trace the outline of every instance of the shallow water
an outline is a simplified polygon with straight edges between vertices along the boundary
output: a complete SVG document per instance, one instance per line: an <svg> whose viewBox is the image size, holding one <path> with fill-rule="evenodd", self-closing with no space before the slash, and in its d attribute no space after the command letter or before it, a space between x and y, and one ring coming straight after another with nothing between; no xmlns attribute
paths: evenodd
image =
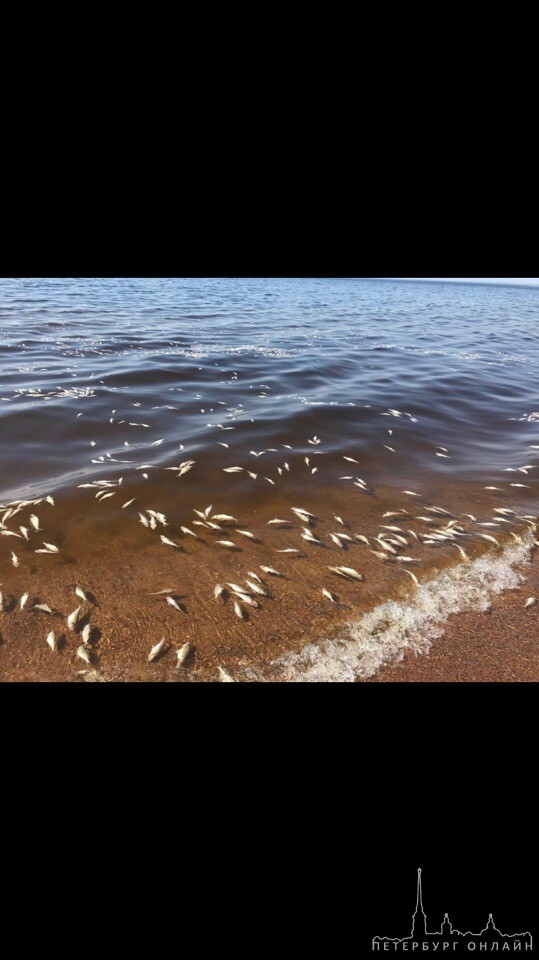
<svg viewBox="0 0 539 960"><path fill-rule="evenodd" d="M396 551L417 561L409 567L423 583L461 560L453 543L419 544L427 535L426 508L437 504L464 525L467 537L458 541L473 559L497 546L480 538L483 532L502 542L529 529L525 522L502 524L492 508L510 509L528 517L536 512L539 427L537 314L539 289L531 288L337 279L84 279L0 280L0 418L2 458L1 504L52 496L56 503L27 506L4 521L4 534L26 527L29 538L6 536L0 543L0 579L4 593L68 591L56 602L69 606L69 585L83 576L101 588L100 613L91 614L102 636L95 654L104 664L111 632L122 636L123 669L128 671L131 657L139 663L154 634L166 634L174 646L186 635L203 653L195 664L200 676L218 661L256 669L325 636L329 624L353 622L412 582L392 553L385 564L362 543L335 545L330 533L365 534L375 550L381 524L403 527L409 545ZM263 564L281 568L286 577L263 608L248 609L249 621L235 618L229 601L218 613L212 594L214 583L236 579ZM327 566L345 564L365 575L364 585L337 580L347 604L335 608L319 595L322 587L336 589ZM192 523L208 505L238 519L219 533ZM313 528L321 546L301 540L303 525L290 511L296 505L319 517ZM171 586L183 597L184 617L164 603L148 600L148 593ZM168 526L146 529L139 521L138 510L166 513ZM266 525L274 516L293 520L290 529ZM59 554L36 554L44 540L59 547ZM96 500L96 481L115 484L101 489L114 496ZM122 629L104 612L114 609L126 622ZM184 477L169 468L196 461ZM239 548L232 553L214 542L223 537ZM36 512L43 532L35 533L28 520ZM236 527L255 533L255 542L236 534ZM183 535L179 526L189 526L202 540ZM178 550L161 544L161 533L178 544ZM398 518L383 519L384 512L403 511ZM286 549L300 549L300 555L277 554ZM35 617L24 628L39 631Z"/></svg>

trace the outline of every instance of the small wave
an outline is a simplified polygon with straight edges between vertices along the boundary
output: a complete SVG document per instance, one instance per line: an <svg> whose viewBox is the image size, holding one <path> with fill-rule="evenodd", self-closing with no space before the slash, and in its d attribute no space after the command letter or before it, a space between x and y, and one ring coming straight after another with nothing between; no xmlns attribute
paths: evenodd
<svg viewBox="0 0 539 960"><path fill-rule="evenodd" d="M347 623L342 637L310 643L298 653L286 653L261 672L253 671L246 679L298 682L350 682L371 677L384 665L402 660L405 650L411 650L417 654L428 653L434 640L443 635L445 623L450 615L468 611L484 612L489 608L491 596L518 587L525 578L517 568L530 562L534 535L530 532L522 536L522 543L511 543L500 555L487 554L468 564L462 563L446 571L418 588L410 602L390 601L378 606L359 620Z"/></svg>

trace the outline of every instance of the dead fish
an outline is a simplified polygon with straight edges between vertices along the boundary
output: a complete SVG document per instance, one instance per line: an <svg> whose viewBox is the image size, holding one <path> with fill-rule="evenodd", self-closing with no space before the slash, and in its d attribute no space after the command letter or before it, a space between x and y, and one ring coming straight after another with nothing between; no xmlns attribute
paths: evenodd
<svg viewBox="0 0 539 960"><path fill-rule="evenodd" d="M280 577L285 576L274 569L273 568L261 565L260 568L263 572L269 575Z"/></svg>
<svg viewBox="0 0 539 960"><path fill-rule="evenodd" d="M198 540L199 539L196 533L192 531L187 527L181 526L180 529L185 535L189 535L193 537Z"/></svg>
<svg viewBox="0 0 539 960"><path fill-rule="evenodd" d="M88 622L85 626L81 634L82 639L84 644L87 645L89 644L92 631L91 625Z"/></svg>
<svg viewBox="0 0 539 960"><path fill-rule="evenodd" d="M480 537L495 544L496 546L500 546L497 540L492 536L485 534L478 534Z"/></svg>
<svg viewBox="0 0 539 960"><path fill-rule="evenodd" d="M215 599L219 599L219 597L221 597L224 592L224 588L221 584L217 584L214 589L214 595Z"/></svg>
<svg viewBox="0 0 539 960"><path fill-rule="evenodd" d="M3 612L4 610L4 597L2 592L0 590L0 612Z"/></svg>
<svg viewBox="0 0 539 960"><path fill-rule="evenodd" d="M344 575L359 581L363 581L364 579L363 575L357 572L355 569L342 566L338 569L340 569Z"/></svg>
<svg viewBox="0 0 539 960"><path fill-rule="evenodd" d="M18 567L19 566L19 562L18 558L14 552L11 552L12 558L12 563L14 567Z"/></svg>
<svg viewBox="0 0 539 960"><path fill-rule="evenodd" d="M27 602L29 597L29 593L26 593L21 597L20 602L20 609L23 610Z"/></svg>
<svg viewBox="0 0 539 960"><path fill-rule="evenodd" d="M277 553L284 554L298 554L301 552L297 549L293 548L285 548L287 549L282 549L276 550Z"/></svg>
<svg viewBox="0 0 539 960"><path fill-rule="evenodd" d="M403 563L419 563L419 561L420 560L405 556L399 556L395 558L396 562Z"/></svg>
<svg viewBox="0 0 539 960"><path fill-rule="evenodd" d="M191 644L187 641L177 652L177 669L184 664L190 652L191 648Z"/></svg>
<svg viewBox="0 0 539 960"><path fill-rule="evenodd" d="M148 662L153 662L159 655L162 651L167 640L163 637L161 641L154 646L151 650L148 656Z"/></svg>
<svg viewBox="0 0 539 960"><path fill-rule="evenodd" d="M292 521L280 519L275 519L269 520L267 525L286 526L290 526Z"/></svg>
<svg viewBox="0 0 539 960"><path fill-rule="evenodd" d="M232 590L232 591L245 594L247 592L243 586L232 583L227 583L226 586Z"/></svg>
<svg viewBox="0 0 539 960"><path fill-rule="evenodd" d="M329 535L331 539L340 549L344 549L343 545L340 540L336 535L332 534ZM312 540L317 543L321 543L313 537L311 537ZM303 534L304 539L310 539L304 535Z"/></svg>
<svg viewBox="0 0 539 960"><path fill-rule="evenodd" d="M166 596L166 602L171 606L178 610L178 611L183 612L181 607L178 604L174 598L170 596Z"/></svg>
<svg viewBox="0 0 539 960"><path fill-rule="evenodd" d="M421 495L417 493L411 491L405 490L407 491L403 491L403 494L412 496L416 497L420 497Z"/></svg>
<svg viewBox="0 0 539 960"><path fill-rule="evenodd" d="M148 528L149 526L149 522L146 516L145 516L141 513L139 513L140 522L146 527Z"/></svg>
<svg viewBox="0 0 539 960"><path fill-rule="evenodd" d="M82 643L78 648L76 652L77 657L79 658L89 665L91 664L91 658L89 653L86 647Z"/></svg>
<svg viewBox="0 0 539 960"><path fill-rule="evenodd" d="M407 540L403 536L395 535L395 538L390 542L394 543L398 543L401 546L405 547L409 545Z"/></svg>
<svg viewBox="0 0 539 960"><path fill-rule="evenodd" d="M224 540L220 540L215 542L218 544L227 549L237 549L236 545L233 542Z"/></svg>
<svg viewBox="0 0 539 960"><path fill-rule="evenodd" d="M57 644L55 632L51 631L46 638L46 642L50 648L54 653L57 649Z"/></svg>
<svg viewBox="0 0 539 960"><path fill-rule="evenodd" d="M243 472L245 468L237 467L232 467L228 468L224 468L223 472L232 473L236 473Z"/></svg>
<svg viewBox="0 0 539 960"><path fill-rule="evenodd" d="M31 515L30 518L30 522L35 531L37 532L41 529L39 525L39 521L37 516L35 515Z"/></svg>
<svg viewBox="0 0 539 960"><path fill-rule="evenodd" d="M78 585L75 589L75 592L77 597L85 602L90 602L87 596L83 590Z"/></svg>
<svg viewBox="0 0 539 960"><path fill-rule="evenodd" d="M134 498L126 502L122 505L122 509L124 509L131 505L131 504L135 502L136 498Z"/></svg>
<svg viewBox="0 0 539 960"><path fill-rule="evenodd" d="M20 526L20 530L22 534L27 541L29 540L29 532L27 528L23 526Z"/></svg>
<svg viewBox="0 0 539 960"><path fill-rule="evenodd" d="M218 515L213 515L212 520L215 522L219 523L232 522L237 523L237 519L232 516L226 515Z"/></svg>
<svg viewBox="0 0 539 960"><path fill-rule="evenodd" d="M245 580L246 584L248 585L249 589L259 595L266 596L268 595L266 591L259 585L249 580Z"/></svg>
<svg viewBox="0 0 539 960"><path fill-rule="evenodd" d="M234 610L236 614L240 619L244 619L244 612L240 605L237 601L234 601Z"/></svg>
<svg viewBox="0 0 539 960"><path fill-rule="evenodd" d="M51 614L53 613L52 609L46 604L34 604L34 609Z"/></svg>
<svg viewBox="0 0 539 960"><path fill-rule="evenodd" d="M369 539L363 535L355 534L357 535L354 535L355 539L359 541L364 543L367 546L371 545Z"/></svg>
<svg viewBox="0 0 539 960"><path fill-rule="evenodd" d="M351 568L343 567L331 567L331 566L327 568L335 574L345 578L363 581L363 576L356 571Z"/></svg>
<svg viewBox="0 0 539 960"><path fill-rule="evenodd" d="M243 602L252 607L256 608L260 607L257 601L247 593L244 591L233 591L239 598Z"/></svg>
<svg viewBox="0 0 539 960"><path fill-rule="evenodd" d="M316 519L315 515L302 508L291 508L291 511L295 513L304 523L303 518L306 517L310 519Z"/></svg>
<svg viewBox="0 0 539 960"><path fill-rule="evenodd" d="M174 542L163 535L160 535L160 539L163 544L171 546L177 549L179 549L179 545L175 543Z"/></svg>
<svg viewBox="0 0 539 960"><path fill-rule="evenodd" d="M71 632L74 630L80 615L81 607L79 606L68 616L67 621L68 628Z"/></svg>
<svg viewBox="0 0 539 960"><path fill-rule="evenodd" d="M404 572L413 579L414 583L418 586L419 586L419 581L415 574L411 571L405 570Z"/></svg>
<svg viewBox="0 0 539 960"><path fill-rule="evenodd" d="M248 531L245 531L237 529L236 532L237 533L247 538L254 539L256 539L255 535L254 535Z"/></svg>
<svg viewBox="0 0 539 960"><path fill-rule="evenodd" d="M322 595L328 599L333 603L337 603L335 598L331 593L330 591L323 587L322 591Z"/></svg>
<svg viewBox="0 0 539 960"><path fill-rule="evenodd" d="M252 572L248 572L248 576L260 583L262 582L260 578L256 573Z"/></svg>
<svg viewBox="0 0 539 960"><path fill-rule="evenodd" d="M231 676L220 666L218 667L220 683L221 682L235 682Z"/></svg>
<svg viewBox="0 0 539 960"><path fill-rule="evenodd" d="M535 598L529 598L526 603L525 605L525 609L530 608L536 605L537 603L537 599Z"/></svg>

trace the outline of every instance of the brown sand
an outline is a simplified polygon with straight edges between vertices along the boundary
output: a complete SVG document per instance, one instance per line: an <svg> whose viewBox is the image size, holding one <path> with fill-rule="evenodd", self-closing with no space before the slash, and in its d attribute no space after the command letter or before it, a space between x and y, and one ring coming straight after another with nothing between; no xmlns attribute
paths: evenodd
<svg viewBox="0 0 539 960"><path fill-rule="evenodd" d="M239 544L233 554L214 545L215 535L201 533L201 541L179 535L179 524L192 523L192 506L205 507L194 494L176 508L164 533L182 545L179 551L160 545L159 533L146 530L138 523L135 505L129 520L129 534L114 525L117 518L127 523L127 514L109 505L100 508L100 521L73 504L71 513L41 505L39 513L44 526L42 537L61 546L56 556L35 555L35 544L12 539L3 552L0 585L6 599L5 612L0 614L0 681L80 682L88 677L86 665L75 655L81 636L67 630L66 618L79 604L73 589L77 584L94 596L96 603L81 605L93 627L92 664L107 681L184 682L216 680L220 664L232 673L270 663L288 651L298 652L306 645L389 598L409 600L415 587L400 564L379 562L360 542L340 551L329 539L329 531L344 530L332 519L335 512L347 519L350 531L374 535L387 508L405 505L413 516L423 508L390 490L377 491L377 498L350 497L349 491L332 490L331 499L304 495L298 503L321 517L312 530L326 542L324 547L309 546L300 539L301 525L295 518L291 529L267 527L271 517L290 517L290 502L277 491L266 505L235 502L229 494L215 509L233 513L258 539L248 541L229 528L221 535ZM536 564L525 571L531 580L520 590L494 600L492 614L463 614L451 619L446 636L437 641L430 655L417 659L410 655L396 667L383 669L376 680L477 680L539 680L539 607L524 611L525 598L539 593L539 572ZM232 597L225 602L213 600L215 583L242 583L251 570L258 571L270 593L256 609L247 608L245 621L235 617ZM420 563L411 567L422 581L456 562L455 548L445 546L434 550L414 544L410 550ZM336 578L327 569L328 565L348 565L366 574L364 584ZM425 491L423 503L435 502L457 510L456 494L439 490ZM483 492L470 488L465 507L488 519ZM175 651L186 642L193 644L193 655L185 668L176 669ZM150 593L171 587L182 612ZM491 548L477 539L464 543L472 559ZM148 664L148 651L165 636L166 648L158 661ZM272 565L285 574L282 580L261 573L260 564ZM55 630L60 646L53 654L44 642L49 631ZM321 596L323 585L335 593L340 603L334 606ZM13 542L21 559L17 570L8 561ZM302 549L299 557L276 553L277 549L292 546ZM34 603L49 603L54 615L33 610ZM30 593L26 610L19 610L19 599L26 590ZM409 518L404 526L421 527Z"/></svg>
<svg viewBox="0 0 539 960"><path fill-rule="evenodd" d="M536 552L531 566L524 569L526 580L520 589L508 591L493 598L491 611L483 613L461 613L450 617L446 625L444 635L435 641L429 654L417 656L408 651L401 662L383 668L368 682L539 682L539 605L525 610L526 599L539 596L539 559Z"/></svg>

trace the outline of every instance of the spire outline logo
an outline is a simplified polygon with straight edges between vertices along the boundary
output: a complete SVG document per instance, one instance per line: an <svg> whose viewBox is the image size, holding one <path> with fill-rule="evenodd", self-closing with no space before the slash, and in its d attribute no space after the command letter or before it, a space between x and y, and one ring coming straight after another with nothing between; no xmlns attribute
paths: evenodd
<svg viewBox="0 0 539 960"><path fill-rule="evenodd" d="M406 951L433 951L454 952L462 949L472 953L477 949L481 952L502 951L533 951L533 936L528 930L521 933L507 934L502 932L495 925L492 912L490 913L486 926L478 932L467 931L463 932L453 926L446 912L440 930L429 931L427 927L427 916L423 907L422 868L417 869L417 893L416 904L412 919L411 934L402 938L394 938L375 936L372 941L372 950L385 952L402 949Z"/></svg>

